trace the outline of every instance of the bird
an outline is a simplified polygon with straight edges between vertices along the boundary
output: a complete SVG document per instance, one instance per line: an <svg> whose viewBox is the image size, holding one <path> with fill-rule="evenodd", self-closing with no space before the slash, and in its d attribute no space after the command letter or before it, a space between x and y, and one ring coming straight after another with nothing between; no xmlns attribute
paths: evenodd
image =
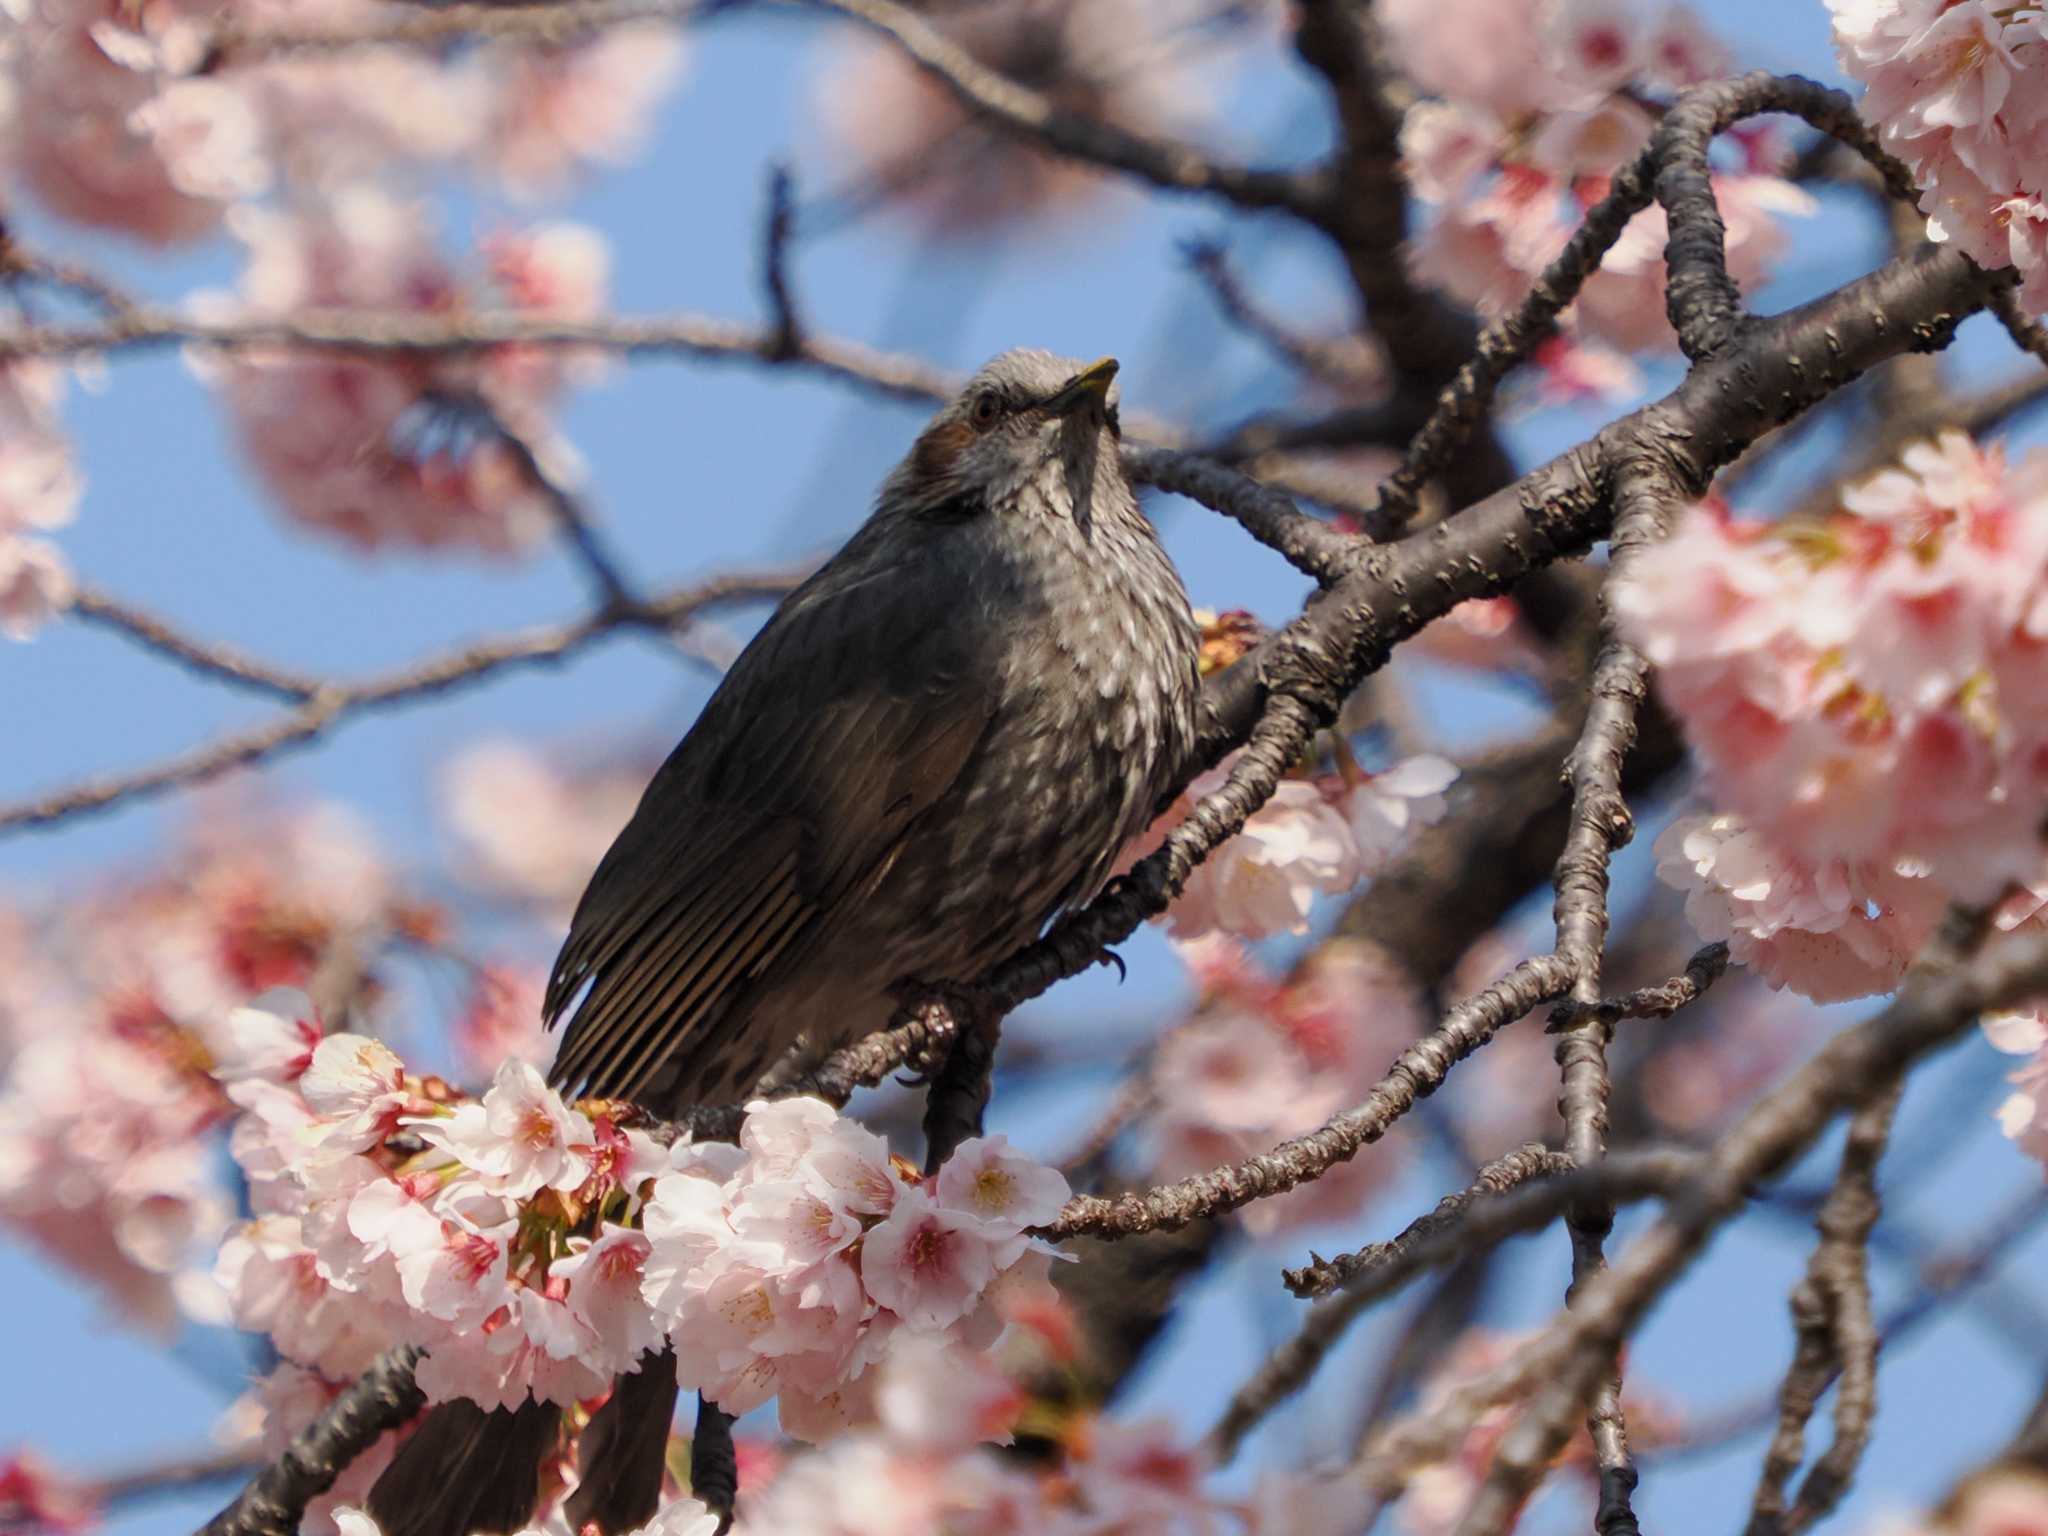
<svg viewBox="0 0 2048 1536"><path fill-rule="evenodd" d="M549 1081L567 1094L627 1100L670 1119L694 1106L742 1099L768 1069L794 1052L812 1061L884 1027L911 986L973 981L1106 884L1121 851L1177 787L1194 756L1200 703L1199 634L1184 587L1122 471L1116 359L1086 363L1023 347L988 361L921 431L851 540L782 601L730 668L597 867L575 911L542 1001L545 1022L565 1026ZM452 1402L433 1411L379 1480L368 1503L387 1536L454 1536L516 1529L532 1516L541 1451L555 1435L554 1411L531 1400L510 1411ZM652 1516L675 1386L672 1362L646 1355L585 1432L574 1523L613 1535Z"/></svg>

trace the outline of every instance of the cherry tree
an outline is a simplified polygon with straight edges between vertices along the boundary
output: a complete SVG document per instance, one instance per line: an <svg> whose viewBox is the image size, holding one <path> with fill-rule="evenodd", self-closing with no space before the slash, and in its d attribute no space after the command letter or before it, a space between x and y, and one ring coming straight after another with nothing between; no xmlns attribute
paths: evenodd
<svg viewBox="0 0 2048 1536"><path fill-rule="evenodd" d="M583 1477L605 1440L635 1432L669 1455L647 1531L823 1533L1503 1531L1523 1520L1624 1534L1682 1518L1658 1486L1688 1458L1738 1448L1751 1532L1800 1532L1877 1478L1928 1532L2048 1531L2048 1410L1956 1461L1870 1456L1910 1333L1954 1319L2007 1329L2035 1377L2048 1327L1998 1276L2048 1211L2048 451L2024 440L2048 373L2048 14L1979 0L1825 0L1842 90L1745 66L1748 41L1681 0L806 0L584 0L453 6L402 0L21 0L1 17L0 625L23 677L76 629L120 643L139 681L234 697L233 722L178 753L22 787L0 816L14 847L168 801L142 851L18 883L0 910L0 1220L147 1339L247 1336L212 1436L175 1461L104 1475L21 1445L0 1470L0 1521L76 1530L173 1486L221 1484L214 1536L379 1536L369 1494L434 1403L498 1411L542 1460L536 1531L620 1529ZM817 320L796 257L846 226L894 229L930 273L1003 283L1004 259L1065 226L1070 288L1116 230L1168 231L1184 260L1149 271L1218 342L1173 390L1132 367L1122 452L1182 559L1207 561L1200 751L1109 887L986 975L928 979L884 1032L674 1120L547 1086L541 968L666 743L498 729L431 765L437 836L400 848L349 797L297 798L266 775L371 720L455 710L493 684L636 638L698 678L804 567L713 562L704 527L635 549L567 425L585 392L665 362L823 385L866 410L944 400L971 359L868 344ZM114 592L70 545L141 430L108 380L170 348L259 504L318 557L426 580L562 560L587 591L580 609L333 675L218 639L198 618L233 593ZM710 36L760 16L760 38L817 43L809 158L763 168L759 225L704 221L697 240L752 252L766 318L620 307L612 291L644 230L565 217L579 191L649 162ZM1702 1288L1707 1250L1773 1226L1801 1232L1797 1277L1743 1288L1740 1329L1679 1354L1643 1348L1654 1312ZM1981 1129L2007 1188L1972 1186L1935 1256L1902 1197ZM1175 1315L1222 1304L1276 1323L1262 1358L1234 1365ZM2000 1086L1911 1136L1912 1101L1998 1053ZM1070 983L1108 962L1145 1001L1105 1026ZM1852 231L1877 253L1865 274L1817 286L1802 261ZM1313 130L1262 138L1237 93L1288 103ZM1210 1397L1155 1415L1128 1404L1161 1371ZM1341 278L1341 313L1268 258L1275 248ZM1709 1354L1755 1383L1731 1410L1697 1390ZM1302 595L1274 608L1242 566L1270 555ZM1542 1308L1511 1318L1494 1282L1542 1273Z"/></svg>

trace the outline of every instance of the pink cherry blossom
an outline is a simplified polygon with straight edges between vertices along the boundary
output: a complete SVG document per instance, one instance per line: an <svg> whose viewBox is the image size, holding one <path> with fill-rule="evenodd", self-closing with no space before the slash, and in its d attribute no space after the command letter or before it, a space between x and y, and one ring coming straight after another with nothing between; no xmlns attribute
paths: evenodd
<svg viewBox="0 0 2048 1536"><path fill-rule="evenodd" d="M54 616L69 607L76 588L68 566L60 551L46 540L0 534L0 631L15 641L28 641Z"/></svg>
<svg viewBox="0 0 2048 1536"><path fill-rule="evenodd" d="M1229 1011L1201 1015L1170 1032L1160 1045L1152 1074L1163 1104L1198 1125L1236 1132L1260 1131L1287 1117L1303 1099L1326 1097L1317 1091L1307 1060L1297 1051L1278 1047L1264 1019Z"/></svg>
<svg viewBox="0 0 2048 1536"><path fill-rule="evenodd" d="M899 1195L891 1214L863 1240L861 1277L870 1296L915 1327L941 1329L967 1315L983 1287L992 1279L996 1268L994 1253L976 1220L938 1203L921 1187Z"/></svg>
<svg viewBox="0 0 2048 1536"><path fill-rule="evenodd" d="M269 1216L248 1223L223 1243L214 1277L228 1295L233 1321L239 1327L268 1334L283 1356L333 1379L346 1380L365 1369L387 1342L376 1311L364 1308L352 1296L336 1290L321 1272L316 1255L301 1242L299 1221L289 1217Z"/></svg>
<svg viewBox="0 0 2048 1536"><path fill-rule="evenodd" d="M513 195L529 201L561 190L574 172L591 165L622 163L644 143L656 107L678 77L683 63L683 46L673 26L651 21L609 27L586 40L562 47L507 47L485 55L489 104L474 145L477 158Z"/></svg>
<svg viewBox="0 0 2048 1536"><path fill-rule="evenodd" d="M0 366L0 541L8 536L63 527L72 520L81 490L81 478L58 420L56 408L65 375L51 364L33 359L19 359Z"/></svg>
<svg viewBox="0 0 2048 1536"><path fill-rule="evenodd" d="M1030 1399L1017 1383L981 1351L963 1349L943 1335L907 1333L895 1343L879 1371L876 1405L881 1424L898 1443L936 1452L961 1453L981 1443L1010 1444L1015 1423Z"/></svg>
<svg viewBox="0 0 2048 1536"><path fill-rule="evenodd" d="M643 1263L642 1290L648 1305L670 1316L680 1316L697 1288L698 1273L735 1238L727 1213L728 1198L723 1182L680 1172L658 1179L643 1213L643 1228L650 1240L650 1253Z"/></svg>
<svg viewBox="0 0 2048 1536"><path fill-rule="evenodd" d="M475 973L468 998L453 1026L451 1043L468 1080L491 1078L506 1060L520 1060L540 1067L552 1058L558 1042L543 1026L541 1008L545 977L534 969L485 964Z"/></svg>
<svg viewBox="0 0 2048 1536"><path fill-rule="evenodd" d="M1849 914L1858 900L1901 912L1924 905L1899 882L1922 878L1928 898L1990 901L2039 874L2048 767L2036 714L2048 677L2033 626L2048 584L2048 455L2029 454L2015 463L1954 433L1907 450L1899 467L1843 489L1838 513L1791 529L1737 523L1714 507L1688 511L1669 540L1644 553L1613 597L1622 627L1658 667L1658 688L1682 722L1704 772L1707 798L1766 844L1785 878L1775 883L1777 914L1737 922L1746 931L1789 930L1779 948L1812 949L1801 933L1834 933L1832 944L1877 930ZM1840 926L1789 914L1788 893L1810 878L1813 898L1847 915ZM1757 882L1708 880L1729 892Z"/></svg>
<svg viewBox="0 0 2048 1536"><path fill-rule="evenodd" d="M2036 1009L1987 1014L1979 1021L1987 1039L1998 1051L2030 1058L2007 1078L2014 1090L1996 1110L2001 1130L2028 1155L2048 1164L2048 1018Z"/></svg>
<svg viewBox="0 0 2048 1536"><path fill-rule="evenodd" d="M391 1133L410 1104L402 1061L379 1040L361 1035L343 1033L326 1036L316 1047L298 1085L308 1106L326 1122L319 1139L325 1155L361 1151L380 1142Z"/></svg>
<svg viewBox="0 0 2048 1536"><path fill-rule="evenodd" d="M447 1118L411 1121L419 1136L482 1175L485 1188L516 1200L528 1198L544 1187L573 1191L592 1173L595 1131L588 1117L568 1107L530 1063L515 1059L502 1063L492 1086L479 1104L458 1106Z"/></svg>
<svg viewBox="0 0 2048 1536"><path fill-rule="evenodd" d="M1440 821L1447 811L1445 793L1458 776L1457 766L1440 757L1426 754L1405 760L1382 773L1364 776L1346 792L1341 805L1358 850L1361 874L1369 878L1406 848L1416 831Z"/></svg>
<svg viewBox="0 0 2048 1536"><path fill-rule="evenodd" d="M1609 92L1627 84L1642 71L1649 38L1642 9L1630 0L1553 0L1543 8L1544 38L1551 59L1563 80L1593 92Z"/></svg>
<svg viewBox="0 0 2048 1536"><path fill-rule="evenodd" d="M551 525L546 503L498 437L474 424L476 400L524 435L555 479L574 479L573 458L546 426L544 407L566 381L569 363L528 348L509 347L448 359L369 359L339 354L242 348L226 354L196 352L194 365L221 390L254 465L292 517L362 547L469 548L509 555L528 548ZM466 303L470 287L436 250L423 210L369 186L350 186L309 209L284 212L237 208L229 226L251 249L240 300L215 300L211 310L250 319L275 318L305 307L375 308L420 315L447 314ZM544 302L525 303L518 291L508 295L511 308L553 314L587 305L602 280L588 271L595 240L556 229L514 260L501 249L498 264ZM540 281L539 271L566 263L558 281Z"/></svg>
<svg viewBox="0 0 2048 1536"><path fill-rule="evenodd" d="M1505 120L1559 104L1560 83L1546 63L1542 33L1543 7L1507 0L1386 0L1377 13L1403 70L1426 92L1489 110ZM1472 39L1484 37L1488 46L1475 48Z"/></svg>
<svg viewBox="0 0 2048 1536"><path fill-rule="evenodd" d="M2034 312L2048 307L2048 249L2044 249L2043 178L2039 148L2048 113L2041 82L2048 77L2048 46L2034 13L1973 0L1829 0L1837 52L1846 71L1867 85L1862 111L1876 125L1881 143L1905 160L1924 187L1921 205L1935 239L1953 239L1977 261L1991 267L2015 266L2021 275L2021 303Z"/></svg>
<svg viewBox="0 0 2048 1536"><path fill-rule="evenodd" d="M404 1301L414 1310L459 1332L477 1327L509 1301L509 1245L517 1236L509 1221L487 1230L445 1214L430 1232L409 1229L406 1245L392 1249Z"/></svg>
<svg viewBox="0 0 2048 1536"><path fill-rule="evenodd" d="M1788 987L1816 1001L1833 1001L1890 990L1930 935L1948 899L1932 881L1835 860L1815 867L1776 847L1734 815L1675 820L1656 840L1659 878L1686 893L1687 918L1702 938L1727 940L1737 962L1751 966L1773 986Z"/></svg>
<svg viewBox="0 0 2048 1536"><path fill-rule="evenodd" d="M938 1202L978 1223L983 1235L993 1239L1013 1238L1025 1229L1055 1220L1072 1192L1062 1173L1016 1152L1002 1135L994 1135L964 1141L939 1170L935 1184Z"/></svg>
<svg viewBox="0 0 2048 1536"><path fill-rule="evenodd" d="M596 863L632 813L648 777L637 761L609 766L595 772L572 772L511 741L488 741L468 748L450 762L441 777L441 808L457 841L464 877L493 894L527 902L566 919Z"/></svg>
<svg viewBox="0 0 2048 1536"><path fill-rule="evenodd" d="M1644 45L1646 75L1653 83L1672 89L1681 89L1724 77L1736 72L1728 49L1708 31L1696 10L1684 3L1671 3L1663 6Z"/></svg>
<svg viewBox="0 0 2048 1536"><path fill-rule="evenodd" d="M848 1249L865 1231L857 1215L847 1206L807 1181L791 1180L752 1182L742 1190L729 1215L733 1231L741 1240L771 1246L799 1265L818 1263Z"/></svg>
<svg viewBox="0 0 2048 1536"><path fill-rule="evenodd" d="M228 1084L251 1078L277 1083L292 1083L309 1069L322 1036L321 1022L309 997L298 988L275 988L230 1011L214 1037L215 1076Z"/></svg>
<svg viewBox="0 0 2048 1536"><path fill-rule="evenodd" d="M1210 854L1196 869L1168 915L1170 931L1178 938L1194 938L1215 928L1247 938L1281 931L1304 933L1315 894L1347 891L1359 881L1359 854L1350 828L1315 784L1289 778L1280 783L1274 796L1249 818L1243 829ZM1224 783L1228 762L1195 780L1183 794L1181 804L1188 809Z"/></svg>
<svg viewBox="0 0 2048 1536"><path fill-rule="evenodd" d="M603 1222L599 1237L550 1265L550 1277L568 1282L567 1307L599 1340L606 1359L616 1362L635 1362L643 1352L658 1348L663 1338L662 1328L642 1298L642 1276L651 1245L644 1232Z"/></svg>

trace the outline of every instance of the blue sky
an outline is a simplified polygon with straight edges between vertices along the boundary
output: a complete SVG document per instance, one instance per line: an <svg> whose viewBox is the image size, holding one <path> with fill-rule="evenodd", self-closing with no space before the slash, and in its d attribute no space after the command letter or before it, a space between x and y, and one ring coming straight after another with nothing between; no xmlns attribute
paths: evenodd
<svg viewBox="0 0 2048 1536"><path fill-rule="evenodd" d="M580 572L551 550L522 565L357 556L286 530L253 491L210 399L173 354L114 359L97 391L74 391L65 414L90 480L78 521L60 539L83 576L192 630L321 675L363 676L482 633L573 614L585 597ZM1121 358L1130 406L1209 423L1288 396L1261 352L1220 326L1176 255L1182 242L1226 229L1219 212L1198 202L1125 197L1070 225L994 248L933 247L896 225L864 223L800 245L794 266L806 319L821 331L918 352L961 370L1014 343ZM906 445L919 413L768 369L665 362L631 365L569 403L562 422L591 465L591 500L613 544L645 583L828 549L864 515L867 490ZM646 157L591 184L563 210L611 233L619 309L758 316L757 233L767 164L791 160L803 191L833 183L808 108L826 23L790 10L727 16L696 35L684 85L667 104ZM665 744L687 726L705 691L703 676L647 640L618 640L561 671L532 672L422 708L360 721L265 771L281 795L339 797L361 810L402 865L443 845L432 812L433 769L451 750L489 733L560 743L637 739ZM0 1448L26 1443L82 1473L124 1467L201 1442L241 1357L226 1336L194 1335L172 1355L110 1323L88 1291L16 1248L0 1244L0 1344L23 1386L0 1399ZM13 728L0 762L0 797L14 798L159 757L264 717L265 705L190 681L99 633L60 623L30 647L0 650L0 701ZM1884 1359L1880 1429L1845 1527L1938 1490L2006 1431L2039 1389L2048 1339L1968 1312L1916 1333ZM1706 1408L1745 1397L1789 1349L1781 1297L1803 1264L1809 1235L1794 1223L1762 1223L1716 1247L1636 1345L1636 1365ZM2000 1061L1975 1041L1958 1049L1909 1094L1890 1173L1906 1173L1936 1145L1965 1143L1886 1217L1923 1244L1951 1240L2039 1180L1989 1125ZM1129 1405L1204 1427L1230 1388L1299 1315L1274 1273L1299 1258L1300 1239L1238 1254L1200 1286ZM0 842L0 890L56 891L113 861L146 858L179 820L171 802ZM1290 569L1195 508L1163 507L1163 527L1197 601L1285 617L1303 593ZM1231 82L1212 117L1263 158L1307 157L1324 134L1314 86L1282 55ZM1762 1441L1751 1435L1721 1455L1648 1470L1639 1506L1649 1529L1725 1531L1746 1506ZM1177 969L1149 934L1132 944L1128 985L1100 973L1065 986L1033 1014L1048 1033L1166 1017L1176 1000ZM1341 275L1318 242L1257 221L1230 227L1242 262L1274 305L1313 323L1349 310ZM1821 5L1744 2L1714 8L1745 62L1834 78ZM1801 226L1772 302L1797 302L1870 262L1876 235L1854 204L1835 200ZM20 226L41 249L87 257L160 298L233 278L224 247L162 260L51 228L25 211ZM1386 1308L1327 1373L1337 1387L1275 1417L1251 1455L1345 1448L1344 1384L1402 1316ZM1557 1232L1522 1243L1494 1304L1501 1324L1540 1321L1563 1292L1565 1243ZM992 1124L1048 1149L1088 1116L1108 1078L1061 1092L998 1095ZM1387 1234L1442 1193L1452 1172L1426 1162L1344 1242ZM1466 688L1432 696L1432 717L1454 744L1501 725L1502 702ZM1518 420L1509 435L1523 463L1564 447L1595 420L1578 411ZM186 1531L221 1500L211 1492L160 1501L117 1522L125 1533ZM1968 327L1964 355L1986 376L2016 367L2001 337ZM2048 1242L2038 1235L2004 1266L2004 1283L2025 1301ZM487 212L457 200L449 236ZM1910 1290L1880 1266L1880 1302ZM1765 1337L1762 1354L1728 1345L1736 1331ZM1810 1187L1826 1174L1816 1161L1794 1175Z"/></svg>

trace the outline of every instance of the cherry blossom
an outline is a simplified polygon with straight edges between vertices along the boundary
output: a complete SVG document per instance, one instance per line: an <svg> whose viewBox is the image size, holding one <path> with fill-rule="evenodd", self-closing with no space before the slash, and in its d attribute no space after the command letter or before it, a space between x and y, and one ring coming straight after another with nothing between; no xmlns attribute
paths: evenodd
<svg viewBox="0 0 2048 1536"><path fill-rule="evenodd" d="M390 360L251 348L193 355L195 366L221 391L252 462L291 517L366 549L397 545L423 549L464 547L507 556L526 549L551 526L546 503L497 433L477 423L479 405L525 436L556 479L574 478L574 461L545 425L544 409L575 363L517 346L466 357ZM249 319L277 318L310 306L448 315L469 303L472 289L436 251L422 209L368 185L352 185L307 210L275 211L238 206L228 224L251 251L239 299L214 298L212 312ZM603 244L594 236L557 226L495 242L493 265L516 282L509 307L571 319L585 312L602 293Z"/></svg>
<svg viewBox="0 0 2048 1536"><path fill-rule="evenodd" d="M1368 878L1405 849L1416 830L1439 822L1447 811L1445 793L1459 775L1456 766L1439 756L1423 755L1405 760L1383 773L1363 776L1345 794L1342 806L1357 848L1362 874Z"/></svg>
<svg viewBox="0 0 2048 1536"><path fill-rule="evenodd" d="M1348 891L1360 877L1357 852L1349 826L1315 784L1283 779L1272 798L1249 818L1242 830L1210 854L1196 869L1167 916L1171 933L1189 939L1215 928L1251 938L1278 931L1304 932L1315 894ZM1227 763L1196 779L1181 796L1181 816L1225 781Z"/></svg>
<svg viewBox="0 0 2048 1536"><path fill-rule="evenodd" d="M861 1270L863 1283L875 1300L909 1322L928 1328L942 1328L963 1318L995 1273L995 1253L974 1217L941 1206L922 1189L913 1189L898 1198L891 1213L864 1241Z"/></svg>
<svg viewBox="0 0 2048 1536"><path fill-rule="evenodd" d="M1193 1016L1162 1039L1151 1070L1157 1143L1151 1174L1157 1179L1178 1179L1267 1151L1276 1143L1317 1129L1331 1114L1361 1099L1422 1024L1419 1004L1395 967L1365 944L1341 939L1317 947L1285 984L1271 980L1241 948L1226 957L1214 935L1182 950L1195 955L1204 994ZM1401 1169L1405 1144L1397 1134L1367 1157L1340 1164L1315 1182L1244 1208L1237 1218L1256 1234L1266 1235L1316 1221L1354 1216Z"/></svg>
<svg viewBox="0 0 2048 1536"><path fill-rule="evenodd" d="M590 1175L596 1134L589 1118L567 1107L530 1064L517 1059L504 1062L480 1104L459 1106L444 1119L420 1119L410 1122L424 1140L481 1174L485 1189L523 1201L545 1187L573 1191Z"/></svg>
<svg viewBox="0 0 2048 1536"><path fill-rule="evenodd" d="M509 739L472 745L448 763L440 778L440 804L456 841L464 877L489 893L533 904L552 916L567 917L596 863L632 813L648 777L639 762L608 763L594 772L568 771Z"/></svg>
<svg viewBox="0 0 2048 1536"><path fill-rule="evenodd" d="M2036 1009L1986 1014L1980 1023L1987 1040L2003 1053L2029 1058L2007 1078L2014 1090L2001 1104L1996 1113L2002 1131L2027 1154L2048 1164L2048 1017Z"/></svg>
<svg viewBox="0 0 2048 1536"><path fill-rule="evenodd" d="M683 45L674 27L650 21L607 28L584 42L550 48L504 47L488 53L483 62L489 78L488 103L474 149L481 164L514 195L529 200L561 189L573 173L588 165L619 163L635 152L646 137L653 111L679 75L683 61Z"/></svg>
<svg viewBox="0 0 2048 1536"><path fill-rule="evenodd" d="M2048 760L2038 709L2048 694L2039 619L2048 590L2048 454L2014 460L1952 432L1906 450L1899 465L1842 490L1836 512L1782 528L1740 522L1713 504L1687 511L1669 540L1645 552L1613 597L1620 624L1657 667L1658 686L1692 743L1716 819L1688 825L1659 844L1663 874L1688 892L1695 921L1782 984L1835 999L1889 987L1946 900L1991 901L2041 875Z"/></svg>
<svg viewBox="0 0 2048 1536"><path fill-rule="evenodd" d="M214 1037L214 1075L228 1085L251 1078L279 1084L297 1081L310 1067L322 1036L322 1024L309 996L297 988L279 986L230 1011Z"/></svg>
<svg viewBox="0 0 2048 1536"><path fill-rule="evenodd" d="M0 632L17 641L30 640L52 617L69 607L76 588L69 567L60 551L46 540L0 534Z"/></svg>
<svg viewBox="0 0 2048 1536"><path fill-rule="evenodd" d="M468 1080L490 1078L505 1061L513 1059L542 1066L553 1057L557 1040L543 1027L544 974L532 968L486 963L474 973L467 999L453 1024L451 1041L457 1061Z"/></svg>
<svg viewBox="0 0 2048 1536"><path fill-rule="evenodd" d="M937 1195L954 1209L971 1213L987 1232L1002 1239L1015 1239L1020 1229L1051 1222L1072 1193L1064 1176L1015 1151L1004 1137L998 1135L964 1141L938 1172Z"/></svg>
<svg viewBox="0 0 2048 1536"><path fill-rule="evenodd" d="M2048 124L2048 45L2037 9L1994 6L1983 0L1959 0L1937 5L1924 0L1829 0L1837 54L1846 72L1867 86L1862 106L1885 147L1905 160L1924 189L1920 201L1932 239L1950 240L1987 267L2017 267L2022 305L2033 311L2048 309L2048 242L2044 242L2044 179L2038 145Z"/></svg>
<svg viewBox="0 0 2048 1536"><path fill-rule="evenodd" d="M1378 13L1409 74L1434 97L1411 108L1402 128L1402 154L1417 195L1437 210L1410 245L1411 270L1489 317L1514 309L1546 266L1559 255L1586 208L1605 194L1609 178L1647 145L1654 120L1641 99L1644 85L1678 88L1726 73L1727 58L1693 10L1683 5L1651 7L1624 0L1551 0L1534 5L1495 0L1396 0ZM1661 208L1652 207L1634 218L1585 284L1550 352L1552 394L1625 393L1640 382L1622 354L1673 346L1663 304L1665 225ZM1746 290L1766 278L1783 244L1780 220L1816 208L1811 195L1779 176L1771 137L1752 133L1740 166L1716 166L1712 183L1725 220L1729 273Z"/></svg>
<svg viewBox="0 0 2048 1536"><path fill-rule="evenodd" d="M214 1276L229 1298L231 1316L236 1326L270 1335L282 1356L334 1380L349 1380L368 1366L386 1342L377 1318L321 1274L317 1256L301 1241L300 1222L291 1216L262 1216L238 1230L223 1243Z"/></svg>
<svg viewBox="0 0 2048 1536"><path fill-rule="evenodd" d="M1680 818L1663 831L1654 845L1660 879L1685 892L1687 918L1703 938L1729 941L1732 958L1753 968L1774 987L1788 987L1816 1001L1835 1001L1891 990L1933 930L1948 900L1932 881L1841 859L1810 866L1732 814Z"/></svg>

